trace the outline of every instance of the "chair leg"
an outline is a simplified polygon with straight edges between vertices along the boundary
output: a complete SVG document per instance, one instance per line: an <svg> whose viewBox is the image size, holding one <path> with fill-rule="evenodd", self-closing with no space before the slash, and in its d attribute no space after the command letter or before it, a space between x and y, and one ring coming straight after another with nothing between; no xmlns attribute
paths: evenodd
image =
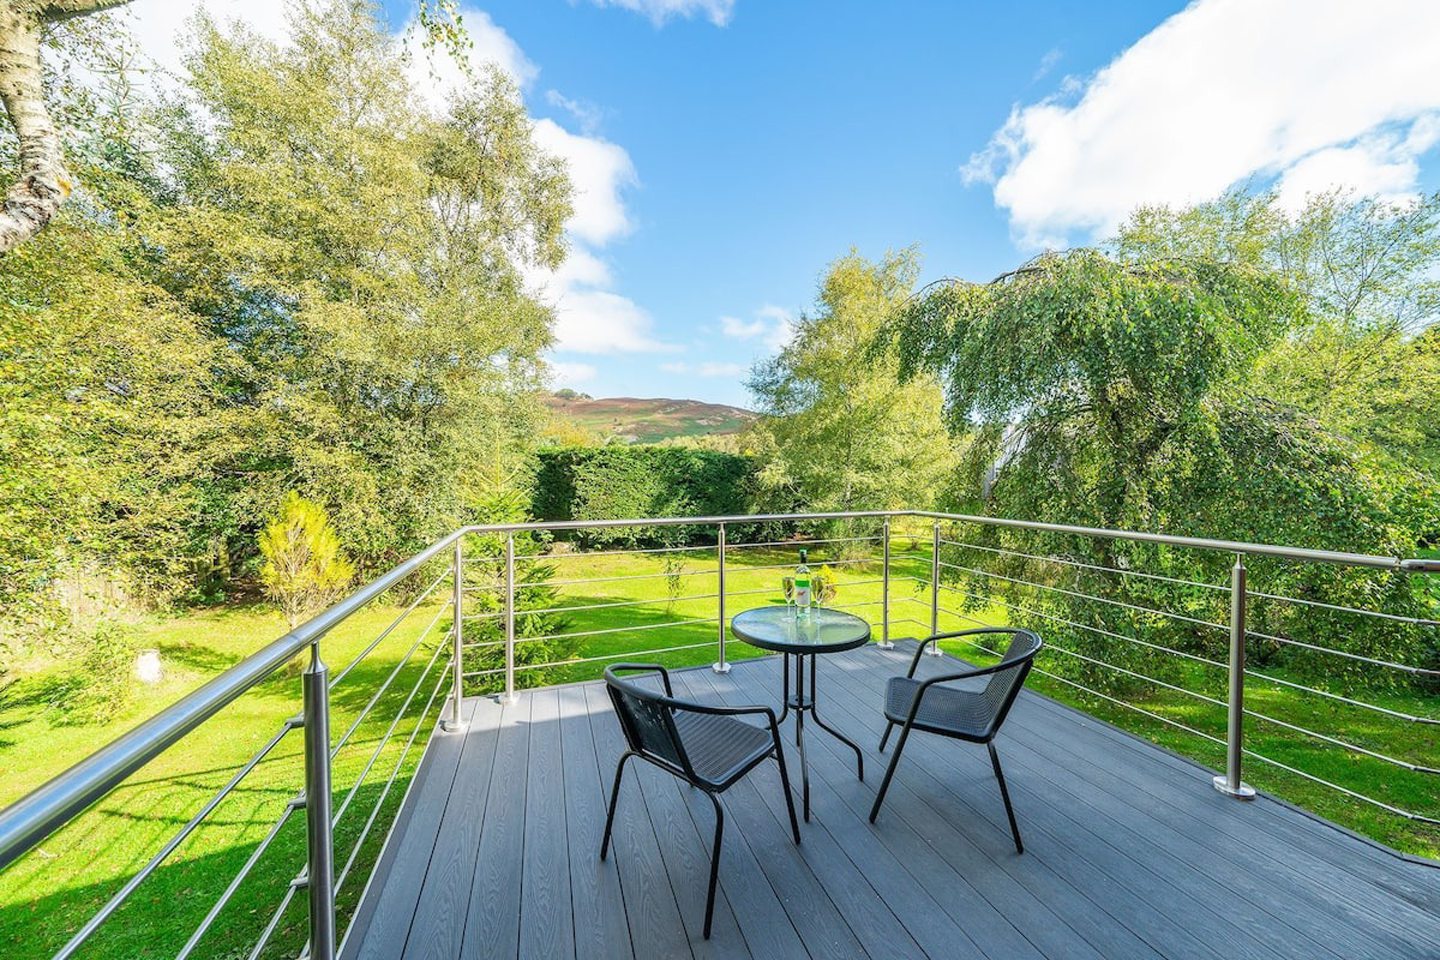
<svg viewBox="0 0 1440 960"><path fill-rule="evenodd" d="M903 727L895 749L869 815L869 821L873 824L877 817L891 781L899 762L911 729L908 725Z"/></svg>
<svg viewBox="0 0 1440 960"><path fill-rule="evenodd" d="M1012 806L1006 783L996 749L991 742L987 744L994 771L1000 788L1016 849L1018 854L1023 854L1023 845Z"/></svg>
<svg viewBox="0 0 1440 960"><path fill-rule="evenodd" d="M893 721L887 721L886 727L879 744L879 752L883 753L885 751L887 743L893 729L894 725Z"/></svg>
<svg viewBox="0 0 1440 960"><path fill-rule="evenodd" d="M703 933L704 939L710 939L716 890L717 888L719 862L723 835L724 819L723 810L717 797L707 791L715 809L716 821L705 917Z"/></svg>
<svg viewBox="0 0 1440 960"><path fill-rule="evenodd" d="M786 765L783 753L779 747L777 734L777 743L775 755L779 768L781 781L793 834L794 841L797 845L801 842L798 822L794 806L792 793Z"/></svg>
<svg viewBox="0 0 1440 960"><path fill-rule="evenodd" d="M602 843L600 858L603 862L606 858L612 832L613 822L619 797L622 777L626 762L635 754L627 750L622 756L617 765Z"/></svg>

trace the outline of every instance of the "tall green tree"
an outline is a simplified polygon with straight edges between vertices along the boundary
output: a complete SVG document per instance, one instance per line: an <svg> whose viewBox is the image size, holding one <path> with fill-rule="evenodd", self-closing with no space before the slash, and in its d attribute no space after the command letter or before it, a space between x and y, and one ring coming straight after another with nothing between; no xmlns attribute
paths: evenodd
<svg viewBox="0 0 1440 960"><path fill-rule="evenodd" d="M774 357L755 366L748 384L765 416L753 437L763 463L760 478L772 499L789 500L810 511L931 507L955 460L942 416L942 395L937 379L924 373L897 387L898 361L893 351L872 347L888 315L911 296L921 265L914 247L870 262L853 251L830 265L821 281L815 308L799 317L791 341Z"/></svg>
<svg viewBox="0 0 1440 960"><path fill-rule="evenodd" d="M1335 432L1294 406L1269 397L1254 371L1262 358L1309 322L1305 299L1284 276L1252 264L1193 258L1123 262L1094 250L1046 255L989 284L952 283L934 288L896 313L886 331L899 353L901 378L918 374L943 377L950 421L957 430L976 430L976 441L965 450L957 505L966 511L1077 524L1408 556L1434 516L1433 483ZM1071 647L1113 662L1142 662L1145 650L1107 640L1119 634L1223 657L1223 632L1203 628L1199 620L1224 620L1215 593L1125 574L1134 569L1185 581L1224 582L1231 557L1146 544L992 529L971 532L985 550L966 555L961 566L1002 572L1012 580L967 574L966 591L982 602L993 596L1019 603L1020 617L1038 616ZM1296 567L1256 560L1253 581L1275 592L1423 615L1428 602L1405 577L1380 578L1317 566ZM1280 610L1272 604L1260 629L1315 643L1421 662L1429 654L1420 631L1359 626L1302 609ZM1115 675L1071 659L1056 665L1115 682ZM1024 555L1064 557L1092 567L1059 566ZM1188 611L1189 620L1149 615L1146 609ZM1271 652L1302 661L1308 654L1256 648L1257 660ZM1021 580L1064 589L1023 588Z"/></svg>
<svg viewBox="0 0 1440 960"><path fill-rule="evenodd" d="M103 20L98 14L127 5L131 0L0 0L0 100L14 136L16 175L0 205L0 256L33 238L45 228L74 190L75 170L67 168L61 123L55 115L64 109L48 94L42 51L76 22L87 21L80 29L91 35L88 21ZM456 0L417 0L417 18L429 47L439 44L462 56L468 41Z"/></svg>
<svg viewBox="0 0 1440 960"><path fill-rule="evenodd" d="M163 599L251 571L259 522L291 488L328 508L342 540L362 568L384 565L472 516L490 481L513 475L539 420L540 355L550 342L551 311L524 292L521 270L560 263L571 187L562 164L536 147L517 89L498 72L480 70L449 104L431 110L406 80L404 53L360 0L296 3L287 46L198 19L182 84L164 103L141 98L118 63L101 89L78 88L58 102L67 130L66 154L86 185L45 232L7 256L0 280L0 348L7 416L0 428L1 583L6 597L43 598L66 571L93 565L131 592Z"/></svg>
<svg viewBox="0 0 1440 960"><path fill-rule="evenodd" d="M274 499L274 483L318 494L333 505L340 536L366 564L386 564L463 520L484 466L513 462L540 412L530 393L539 379L540 354L550 343L551 312L522 291L522 266L555 267L564 256L562 228L571 208L564 167L536 147L516 89L503 74L486 70L437 117L415 107L420 94L406 81L396 41L381 31L371 3L337 0L298 7L289 48L199 21L188 95L170 110L166 151L180 200L163 222L171 283L240 359L227 396L251 413L251 441L227 467L243 489Z"/></svg>
<svg viewBox="0 0 1440 960"><path fill-rule="evenodd" d="M1433 469L1440 463L1440 357L1429 329L1440 314L1440 194L1425 195L1410 203L1394 203L1338 191L1315 195L1297 212L1285 209L1274 194L1235 190L1211 202L1179 210L1162 207L1141 208L1129 219L1111 245L1117 256L1132 263L1172 258L1201 259L1266 269L1286 279L1304 300L1309 318L1283 336L1257 364L1256 376L1268 396L1303 410L1333 429L1382 448L1387 454Z"/></svg>

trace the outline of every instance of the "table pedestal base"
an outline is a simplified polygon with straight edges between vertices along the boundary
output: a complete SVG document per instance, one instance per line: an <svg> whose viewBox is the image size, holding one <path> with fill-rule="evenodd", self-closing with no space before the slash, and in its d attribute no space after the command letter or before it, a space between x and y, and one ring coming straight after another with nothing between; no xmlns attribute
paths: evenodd
<svg viewBox="0 0 1440 960"><path fill-rule="evenodd" d="M810 794L808 770L804 744L804 716L808 711L819 727L854 751L856 756L858 779L864 782L864 764L861 749L851 740L828 724L820 717L816 708L816 654L784 653L783 657L784 671L782 694L784 698L783 707L778 719L782 723L793 710L795 717L795 740L800 759L804 819L808 822L810 818ZM807 698L805 688L805 661L808 656L810 663L809 691ZM791 657L795 660L793 694L791 690Z"/></svg>

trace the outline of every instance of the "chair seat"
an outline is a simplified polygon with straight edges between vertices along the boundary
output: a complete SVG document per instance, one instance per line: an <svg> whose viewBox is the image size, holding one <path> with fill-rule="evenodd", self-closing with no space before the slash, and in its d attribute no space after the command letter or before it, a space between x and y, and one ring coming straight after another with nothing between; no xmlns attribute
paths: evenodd
<svg viewBox="0 0 1440 960"><path fill-rule="evenodd" d="M720 785L739 777L771 752L774 742L770 731L729 716L703 714L677 710L674 714L674 722L695 773L701 778L713 784Z"/></svg>
<svg viewBox="0 0 1440 960"><path fill-rule="evenodd" d="M926 691L912 728L978 741L987 739L994 716L993 708L988 704L981 692L959 689L937 683ZM914 699L923 681L906 677L891 677L886 686L885 713L887 720L903 725L908 717Z"/></svg>

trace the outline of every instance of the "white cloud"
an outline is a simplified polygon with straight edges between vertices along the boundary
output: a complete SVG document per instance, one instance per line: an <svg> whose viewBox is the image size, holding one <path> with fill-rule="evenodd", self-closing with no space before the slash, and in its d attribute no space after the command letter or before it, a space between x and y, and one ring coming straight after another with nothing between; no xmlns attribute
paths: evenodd
<svg viewBox="0 0 1440 960"><path fill-rule="evenodd" d="M568 387L573 388L592 380L599 374L595 366L584 363L579 363L551 361L549 365L551 369L555 386L563 388Z"/></svg>
<svg viewBox="0 0 1440 960"><path fill-rule="evenodd" d="M763 319L759 318L744 320L730 316L721 316L722 332L727 336L739 339L750 339L760 336L769 329L769 324Z"/></svg>
<svg viewBox="0 0 1440 960"><path fill-rule="evenodd" d="M1186 204L1208 199L1246 178L1276 178L1287 195L1339 186L1402 195L1414 189L1420 154L1433 146L1436 117L1440 115L1440 70L1435 69L1434 47L1440 35L1440 3L1407 3L1402 0L1312 0L1302 6L1277 0L1200 0L1160 25L1074 91L1013 110L1006 123L962 169L967 182L989 182L1020 241L1028 245L1062 245L1073 232L1104 233L1141 203Z"/></svg>
<svg viewBox="0 0 1440 960"><path fill-rule="evenodd" d="M534 130L536 141L545 150L564 159L568 166L574 191L574 212L567 226L573 235L590 244L603 245L629 232L632 226L622 198L622 191L639 183L628 152L618 145L597 137L588 137L569 132L549 118L536 121Z"/></svg>
<svg viewBox="0 0 1440 960"><path fill-rule="evenodd" d="M1031 79L1032 83L1038 81L1050 73L1063 57L1063 52L1060 48L1056 47L1048 50L1042 57Z"/></svg>
<svg viewBox="0 0 1440 960"><path fill-rule="evenodd" d="M535 124L535 137L541 147L565 160L574 186L573 212L566 228L572 242L568 258L558 271L532 274L529 279L537 293L555 305L557 350L594 354L677 351L679 347L657 340L652 334L653 320L642 307L612 289L615 282L608 265L598 251L633 229L623 193L638 182L628 153L616 143L569 132L552 120L542 119Z"/></svg>
<svg viewBox="0 0 1440 960"><path fill-rule="evenodd" d="M580 125L582 132L588 135L594 134L598 129L604 112L592 102L567 97L554 88L546 91L545 98L547 103L569 113Z"/></svg>
<svg viewBox="0 0 1440 960"><path fill-rule="evenodd" d="M554 287L544 288L552 294L556 312L555 336L557 350L593 354L607 354L633 352L677 352L679 347L658 341L651 334L652 320L646 311L627 297L609 290L564 285L556 291Z"/></svg>
<svg viewBox="0 0 1440 960"><path fill-rule="evenodd" d="M721 329L726 336L743 340L760 340L766 349L772 352L780 350L789 343L794 334L794 316L790 310L768 303L755 311L750 319L742 319L731 316L721 316Z"/></svg>
<svg viewBox="0 0 1440 960"><path fill-rule="evenodd" d="M607 7L611 6L641 13L658 26L662 25L674 16L688 18L701 14L717 26L726 26L733 13L736 0L590 0L597 6Z"/></svg>

